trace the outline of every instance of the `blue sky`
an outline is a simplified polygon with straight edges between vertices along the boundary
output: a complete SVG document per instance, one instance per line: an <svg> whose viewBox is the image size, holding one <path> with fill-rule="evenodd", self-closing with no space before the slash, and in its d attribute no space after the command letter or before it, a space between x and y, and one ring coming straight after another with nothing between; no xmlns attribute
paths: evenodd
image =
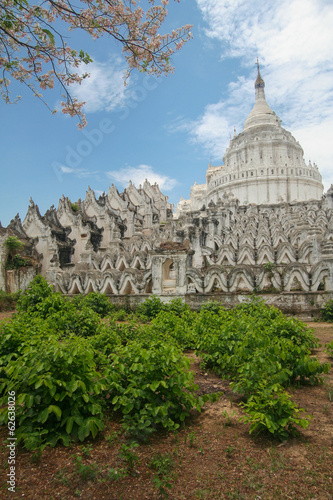
<svg viewBox="0 0 333 500"><path fill-rule="evenodd" d="M163 33L185 24L193 24L193 38L173 59L175 74L157 79L138 73L131 75L128 86L124 89L122 76L126 67L119 47L110 38L93 42L88 37L73 33L72 45L89 53L95 62L87 67L92 77L74 92L79 98L86 101L87 126L83 131L77 130L76 121L59 113L52 116L44 104L20 87L12 87L12 95L19 94L23 97L17 104L10 105L0 102L1 122L1 147L0 220L5 227L18 212L24 220L30 197L37 203L42 214L64 194L74 201L85 196L88 185L99 195L114 183L121 193L131 179L137 186L147 178L152 182L156 181L172 203L176 204L182 196L188 199L191 185L204 182L208 163L219 165L234 129L241 133L244 122L254 103L255 60L259 57L262 75L266 83L266 98L268 103L303 147L305 160L316 162L323 177L325 191L333 181L333 5L331 0L268 0L259 2L252 0L181 0L180 4L171 1ZM61 93L56 90L45 97L52 107L61 100Z"/></svg>

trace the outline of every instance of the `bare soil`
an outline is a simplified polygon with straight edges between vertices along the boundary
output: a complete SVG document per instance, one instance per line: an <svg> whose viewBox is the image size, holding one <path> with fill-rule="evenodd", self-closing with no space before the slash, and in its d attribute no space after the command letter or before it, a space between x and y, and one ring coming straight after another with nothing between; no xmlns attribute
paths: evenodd
<svg viewBox="0 0 333 500"><path fill-rule="evenodd" d="M106 430L95 439L67 448L61 446L45 449L42 454L18 449L16 465L16 492L7 492L8 452L5 441L8 434L6 427L0 430L1 453L0 462L2 473L0 491L0 498L53 499L90 499L133 500L165 498L176 499L254 499L258 500L281 499L310 499L314 500L333 499L333 369L324 378L324 384L319 386L306 385L290 391L298 405L313 417L310 426L298 436L280 444L268 436L254 437L248 434L249 426L239 422L242 412L227 383L211 373L203 373L193 353L187 353L193 360L192 366L201 394L223 390L224 396L217 402L207 405L202 413L193 415L186 427L175 434L160 434L153 436L147 444L143 444L133 450L137 458L132 468L120 455L122 446L126 441L121 433L120 422L110 418L106 422ZM325 323L310 323L322 345L314 354L323 362L332 362L323 347L333 339L333 325ZM152 459L156 457L159 464L168 457L169 471L159 475L153 467ZM0 320L7 317L7 313L0 313ZM79 466L79 459L85 467Z"/></svg>

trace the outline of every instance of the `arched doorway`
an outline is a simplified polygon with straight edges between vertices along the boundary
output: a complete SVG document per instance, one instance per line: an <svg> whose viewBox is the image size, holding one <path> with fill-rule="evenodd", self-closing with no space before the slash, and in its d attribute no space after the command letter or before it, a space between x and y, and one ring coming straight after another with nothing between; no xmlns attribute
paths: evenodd
<svg viewBox="0 0 333 500"><path fill-rule="evenodd" d="M162 292L165 292L170 293L175 292L176 286L176 270L174 264L175 263L169 258L163 263L162 268Z"/></svg>

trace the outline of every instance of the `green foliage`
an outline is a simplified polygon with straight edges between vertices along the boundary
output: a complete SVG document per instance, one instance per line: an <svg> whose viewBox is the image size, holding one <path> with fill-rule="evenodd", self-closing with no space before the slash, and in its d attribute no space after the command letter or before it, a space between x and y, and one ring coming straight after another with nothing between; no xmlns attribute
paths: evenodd
<svg viewBox="0 0 333 500"><path fill-rule="evenodd" d="M34 312L38 310L37 305L41 303L44 299L52 295L53 291L51 287L44 278L40 275L38 275L30 282L29 286L25 292L20 298L18 302L17 308L19 312Z"/></svg>
<svg viewBox="0 0 333 500"><path fill-rule="evenodd" d="M17 237L15 236L9 236L5 242L5 247L7 251L7 255L6 266L7 269L15 269L31 265L30 259L21 256L21 252L26 244Z"/></svg>
<svg viewBox="0 0 333 500"><path fill-rule="evenodd" d="M172 299L169 303L163 303L157 296L152 296L147 299L141 304L137 307L136 312L138 316L144 319L149 320L156 318L158 314L162 311L169 312L177 316L182 316L185 312L189 312L190 310L188 305L182 302L183 301L179 298Z"/></svg>
<svg viewBox="0 0 333 500"><path fill-rule="evenodd" d="M94 349L95 357L95 361L98 369L102 369L103 367L107 367L109 363L109 358L121 344L121 338L116 329L109 325L109 326L103 328L102 332L89 338L89 342L90 346Z"/></svg>
<svg viewBox="0 0 333 500"><path fill-rule="evenodd" d="M244 396L248 400L244 407L248 414L247 421L254 422L251 431L267 428L275 437L285 438L289 434L294 434L296 424L305 427L306 419L299 419L297 415L299 411L282 389L296 381L303 382L307 380L312 384L321 383L321 373L327 373L330 368L328 364L321 364L316 358L310 357L311 350L319 344L310 330L298 320L286 318L278 309L266 307L258 298L250 303L243 304L230 311L221 310L218 314L202 309L195 324L198 341L197 346L205 367L212 368L222 375L232 380L233 390Z"/></svg>
<svg viewBox="0 0 333 500"><path fill-rule="evenodd" d="M151 323L152 329L151 336L155 338L158 337L173 340L182 349L195 349L197 338L193 329L193 325L197 314L190 311L184 310L184 311L181 317L170 311L161 311Z"/></svg>
<svg viewBox="0 0 333 500"><path fill-rule="evenodd" d="M153 469L156 473L153 479L153 483L157 488L161 497L168 497L167 489L172 489L172 470L174 466L174 461L172 457L168 454L155 454L149 463L149 468Z"/></svg>
<svg viewBox="0 0 333 500"><path fill-rule="evenodd" d="M115 321L125 321L128 315L128 313L123 309L119 309L119 310L112 312L112 319Z"/></svg>
<svg viewBox="0 0 333 500"><path fill-rule="evenodd" d="M321 317L323 321L332 322L333 322L333 300L331 299L326 303L321 311Z"/></svg>
<svg viewBox="0 0 333 500"><path fill-rule="evenodd" d="M196 397L195 392L197 388L193 382L194 376L189 370L190 361L182 355L181 351L174 345L167 343L152 340L149 347L144 347L138 342L132 342L120 348L114 356L107 381L114 410L123 413L123 425L127 432L135 437L145 439L148 435L159 427L169 430L176 430L189 414L193 407L200 411L207 397Z"/></svg>
<svg viewBox="0 0 333 500"><path fill-rule="evenodd" d="M88 337L99 334L103 331L103 326L100 321L100 316L90 308L84 306L82 309L76 310L74 305L70 303L67 303L63 310L58 311L49 316L47 320L51 328L55 331L64 336L68 336L72 334L83 337Z"/></svg>
<svg viewBox="0 0 333 500"><path fill-rule="evenodd" d="M18 237L14 236L10 236L6 239L5 244L5 246L9 254L13 256L15 253L23 249L25 245Z"/></svg>
<svg viewBox="0 0 333 500"><path fill-rule="evenodd" d="M296 426L300 426L304 429L308 427L311 417L301 418L299 414L305 410L297 408L295 403L292 402L289 395L278 385L268 387L261 387L257 394L251 396L243 406L248 416L242 417L242 421L251 423L250 433L255 432L269 431L275 437L282 441L286 439L291 435L294 436L300 434Z"/></svg>
<svg viewBox="0 0 333 500"><path fill-rule="evenodd" d="M67 446L74 437L82 441L91 434L94 438L98 431L104 428L102 420L101 392L107 390L101 374L96 371L93 351L83 339L73 338L60 342L55 337L50 337L41 343L38 337L24 346L19 357L4 367L5 377L1 385L1 391L3 396L0 400L0 404L4 405L9 391L14 391L18 396L16 408L16 419L17 427L16 432L17 442L23 442L27 449L42 448L47 445L55 446L60 439ZM5 423L8 419L7 409L3 407L0 411L0 422Z"/></svg>
<svg viewBox="0 0 333 500"><path fill-rule="evenodd" d="M7 263L6 264L6 269L13 270L13 269L17 269L21 267L24 267L32 265L30 259L28 258L23 257L19 254L15 254L12 258L8 259Z"/></svg>
<svg viewBox="0 0 333 500"><path fill-rule="evenodd" d="M20 299L18 309L21 315L25 313L37 317L44 319L48 324L51 331L64 336L68 336L74 334L79 336L88 337L103 332L103 326L100 321L100 314L96 313L92 299L91 303L92 307L87 306L89 303L84 296L78 308L77 303L68 300L58 292L53 292L42 277L40 281L38 276L37 284L33 283L29 288L24 296Z"/></svg>
<svg viewBox="0 0 333 500"><path fill-rule="evenodd" d="M70 204L71 208L74 212L78 212L79 210L79 205L77 203L73 203L71 202Z"/></svg>
<svg viewBox="0 0 333 500"><path fill-rule="evenodd" d="M201 305L200 311L207 311L212 312L216 314L218 314L222 311L225 310L222 304L218 302L214 301L208 301Z"/></svg>
<svg viewBox="0 0 333 500"><path fill-rule="evenodd" d="M276 268L276 264L275 264L271 262L268 262L263 265L263 268L265 272L272 273L272 271Z"/></svg>
<svg viewBox="0 0 333 500"><path fill-rule="evenodd" d="M43 319L47 319L51 316L59 312L64 313L70 308L70 304L68 302L62 294L58 292L53 292L44 298L39 302L35 304L34 310L30 309L28 312Z"/></svg>
<svg viewBox="0 0 333 500"><path fill-rule="evenodd" d="M8 293L4 291L0 290L0 312L7 311L11 311L15 309L16 308L16 304L19 298L21 293L20 291L15 293Z"/></svg>
<svg viewBox="0 0 333 500"><path fill-rule="evenodd" d="M77 308L82 308L87 307L91 309L95 312L101 317L104 317L110 314L114 310L114 306L110 302L109 298L104 294L99 293L95 292L92 292L86 295L79 295L72 298L73 302Z"/></svg>
<svg viewBox="0 0 333 500"><path fill-rule="evenodd" d="M51 331L47 322L38 317L26 315L14 315L10 322L3 323L0 327L0 366L6 366L11 359L16 359L22 352L25 346L32 342L42 342L44 338L47 338L53 335L53 332Z"/></svg>
<svg viewBox="0 0 333 500"><path fill-rule="evenodd" d="M132 442L129 444L123 443L121 447L121 449L119 453L119 457L127 464L128 471L132 474L135 464L140 460L136 452L132 450L140 445L136 442Z"/></svg>
<svg viewBox="0 0 333 500"><path fill-rule="evenodd" d="M74 438L82 441L90 435L94 436L103 428L102 409L107 404L122 417L123 427L128 434L138 439L144 439L158 429L173 431L180 427L193 409L200 411L206 400L215 401L220 395L197 397L193 373L189 370L190 362L182 353L183 349L196 348L205 368L210 368L230 380L233 390L244 397L245 421L251 423L250 432L267 431L276 438L283 439L297 433L297 427L307 428L309 417L300 417L301 411L291 400L284 389L293 383L320 383L322 374L328 372L329 365L321 363L310 354L319 345L311 330L298 320L287 318L277 309L267 307L258 297L229 311L215 303L204 304L199 313L192 312L178 299L166 304L153 297L141 305L140 317L150 320L149 324L138 323L137 318L127 316L126 323L116 325L113 314L106 324L100 318L108 313L110 303L104 295L92 294L69 300L52 290L43 278L37 276L19 302L18 314L0 326L0 405L5 403L8 392L14 390L19 397L17 404L17 438L28 449L42 448L48 444L53 446L60 440L66 445ZM170 476L157 473L155 478L161 493L165 493ZM130 469L134 467L133 449L122 448L122 457ZM6 423L8 416L4 407L0 412L0 423ZM122 475L115 469L109 472L115 480ZM325 346L332 355L333 347L332 343Z"/></svg>
<svg viewBox="0 0 333 500"><path fill-rule="evenodd" d="M163 303L158 297L154 296L147 298L144 302L137 307L136 312L139 317L142 317L149 320L156 317L163 309Z"/></svg>
<svg viewBox="0 0 333 500"><path fill-rule="evenodd" d="M146 325L142 325L138 324L137 320L134 319L130 321L123 324L116 324L116 330L121 340L124 345L129 342L147 335L149 329Z"/></svg>
<svg viewBox="0 0 333 500"><path fill-rule="evenodd" d="M89 464L87 465L83 463L82 458L81 456L73 456L75 463L75 474L80 476L80 479L84 481L94 480L99 472L99 467L95 464Z"/></svg>
<svg viewBox="0 0 333 500"><path fill-rule="evenodd" d="M175 315L180 317L185 313L189 312L190 310L189 306L185 303L179 298L174 298L176 299L172 299L169 303L163 305L163 310L167 311Z"/></svg>
<svg viewBox="0 0 333 500"><path fill-rule="evenodd" d="M326 349L325 350L330 356L331 357L333 358L333 341L325 345Z"/></svg>

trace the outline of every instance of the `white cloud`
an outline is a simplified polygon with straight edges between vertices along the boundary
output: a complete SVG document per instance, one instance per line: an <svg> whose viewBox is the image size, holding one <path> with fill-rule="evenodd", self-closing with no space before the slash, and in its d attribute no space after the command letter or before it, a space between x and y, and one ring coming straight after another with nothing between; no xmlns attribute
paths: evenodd
<svg viewBox="0 0 333 500"><path fill-rule="evenodd" d="M292 132L304 149L306 159L315 161L326 180L326 184L332 180L331 170L333 157L330 139L333 134L333 61L332 57L333 37L333 4L327 0L269 0L260 3L253 0L197 0L198 5L207 24L206 36L221 43L221 58L239 58L245 74L229 84L226 98L217 103L212 103L207 106L202 116L192 123L182 123L182 128L189 132L193 141L200 144L215 157L220 156L225 150L234 126L240 131L254 101L254 90L253 86L256 70L254 65L257 55L261 63L262 75L266 83L266 97L269 104L283 121L283 126Z"/></svg>
<svg viewBox="0 0 333 500"><path fill-rule="evenodd" d="M84 178L92 176L95 176L100 172L96 171L89 171L85 169L75 168L69 167L65 165L58 165L57 167L63 175L64 174L69 174L74 175L79 178Z"/></svg>
<svg viewBox="0 0 333 500"><path fill-rule="evenodd" d="M119 106L123 106L127 98L129 88L124 85L124 77L126 69L124 63L120 57L114 55L107 63L103 63L96 61L83 68L90 76L82 81L81 85L77 85L74 92L79 101L86 101L84 108L85 112L107 111L111 111Z"/></svg>
<svg viewBox="0 0 333 500"><path fill-rule="evenodd" d="M146 178L151 184L156 182L159 186L162 191L169 191L173 189L177 184L177 180L169 177L165 175L160 174L154 171L152 167L148 165L142 164L136 167L126 166L119 170L111 171L107 172L108 177L122 185L123 187L127 187L130 179L136 187L143 184Z"/></svg>

